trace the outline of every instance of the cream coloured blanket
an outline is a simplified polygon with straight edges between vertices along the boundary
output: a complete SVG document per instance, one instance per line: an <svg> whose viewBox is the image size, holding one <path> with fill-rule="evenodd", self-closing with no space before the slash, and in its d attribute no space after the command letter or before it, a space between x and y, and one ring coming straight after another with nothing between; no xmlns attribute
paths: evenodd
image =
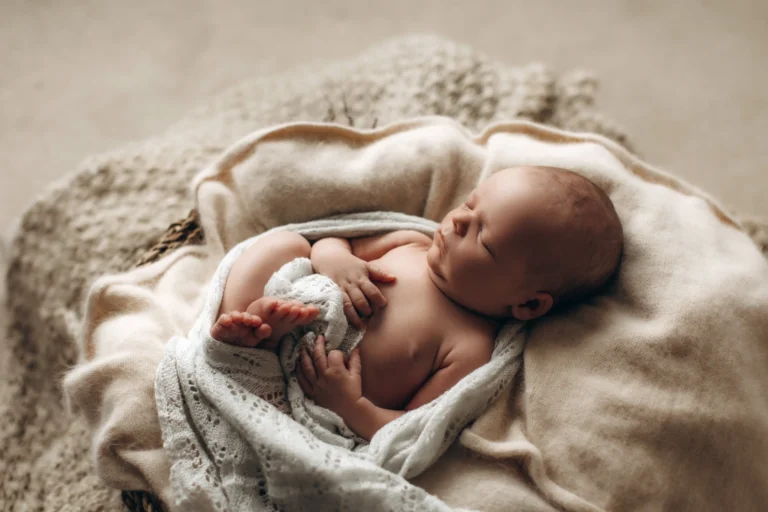
<svg viewBox="0 0 768 512"><path fill-rule="evenodd" d="M494 404L429 471L413 481L453 505L483 509L498 504L498 493L455 493L456 483L466 475L488 473L511 489L521 508L606 509L755 509L767 500L768 446L768 343L768 264L735 221L702 192L640 162L616 144L598 136L573 134L522 122L494 125L475 137L448 119L430 118L396 124L371 132L318 124L289 125L255 133L234 146L194 182L197 204L208 240L203 248L186 248L157 263L131 273L104 278L93 287L89 299L82 347L89 360L66 377L66 392L98 428L95 440L100 463L116 474L139 467L154 479L152 485L168 500L167 467L162 453L130 453L131 435L158 435L152 405L136 394L150 385L144 368L157 358L166 339L185 331L200 308L207 282L224 253L238 242L273 226L352 211L394 210L438 220L486 176L509 165L532 163L565 167L586 175L610 194L625 227L626 251L621 273L606 295L538 323L530 330L524 360L524 380ZM467 456L466 447L503 463L495 473ZM505 464L520 464L524 477L503 469ZM310 197L299 209L289 197ZM129 455L134 468L124 468Z"/></svg>
<svg viewBox="0 0 768 512"><path fill-rule="evenodd" d="M63 402L60 376L79 360L77 344L89 285L100 276L128 271L173 223L186 215L195 202L189 191L190 180L231 144L251 131L291 121L337 120L365 127L422 115L446 115L475 131L491 122L515 118L534 120L566 129L599 133L627 145L626 135L597 109L597 78L578 69L557 73L541 64L514 66L491 59L467 46L433 36L403 36L338 61L315 64L275 75L253 77L217 95L164 131L141 142L119 147L103 154L92 155L56 185L46 189L24 215L8 249L7 314L0 314L0 323L9 320L0 349L0 464L0 509L77 511L116 508L120 502L119 488L151 489L166 471L147 472L162 465L141 462L162 444L155 430L122 436L132 444L105 453L123 462L104 466L105 451L89 452L93 439L85 417L68 415ZM149 380L160 355L151 357L143 369ZM765 242L768 231L756 224L757 234ZM475 460L476 466L492 468L494 463ZM486 470L483 483L492 479ZM139 429L148 424L137 421Z"/></svg>

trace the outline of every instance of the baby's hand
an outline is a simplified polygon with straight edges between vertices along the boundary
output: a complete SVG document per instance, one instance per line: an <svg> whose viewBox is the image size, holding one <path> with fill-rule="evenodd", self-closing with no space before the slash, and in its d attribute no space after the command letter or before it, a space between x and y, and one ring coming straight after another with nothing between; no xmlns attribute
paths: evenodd
<svg viewBox="0 0 768 512"><path fill-rule="evenodd" d="M334 264L334 268L324 269L324 273L336 283L341 289L345 315L349 323L360 329L364 327L361 316L370 316L373 311L371 304L379 308L384 307L387 301L373 281L377 281L386 283L396 281L395 277L372 264L354 256L340 259L338 265Z"/></svg>
<svg viewBox="0 0 768 512"><path fill-rule="evenodd" d="M319 405L335 412L344 418L354 411L355 406L362 397L361 362L358 349L352 351L345 366L344 355L340 350L331 350L326 357L325 346L325 340L323 336L318 336L313 353L314 361L305 348L301 349L301 362L297 369L297 377L300 385L305 394L310 397Z"/></svg>

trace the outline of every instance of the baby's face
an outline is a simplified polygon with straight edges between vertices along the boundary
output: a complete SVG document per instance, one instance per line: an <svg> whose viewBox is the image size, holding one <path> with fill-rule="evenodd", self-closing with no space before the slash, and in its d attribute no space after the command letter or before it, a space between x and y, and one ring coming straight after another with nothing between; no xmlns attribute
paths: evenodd
<svg viewBox="0 0 768 512"><path fill-rule="evenodd" d="M449 298L470 309L485 315L504 318L512 315L512 305L530 303L539 291L528 279L528 269L533 258L528 241L535 237L542 221L541 212L549 209L541 207L548 199L539 186L535 186L530 173L526 168L514 168L497 172L481 183L469 196L466 202L446 215L435 234L432 246L426 254L432 280Z"/></svg>

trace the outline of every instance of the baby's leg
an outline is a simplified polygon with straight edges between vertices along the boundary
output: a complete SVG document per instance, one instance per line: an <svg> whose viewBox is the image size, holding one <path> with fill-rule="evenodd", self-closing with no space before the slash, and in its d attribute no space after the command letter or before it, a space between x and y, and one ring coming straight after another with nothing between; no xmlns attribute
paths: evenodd
<svg viewBox="0 0 768 512"><path fill-rule="evenodd" d="M234 264L226 281L218 319L211 331L212 337L223 342L240 345L255 346L261 342L262 348L271 348L286 333L294 326L311 321L318 313L317 308L263 296L264 287L272 275L286 263L298 257L309 257L311 248L307 240L298 234L290 232L278 232L262 238L247 249Z"/></svg>
<svg viewBox="0 0 768 512"><path fill-rule="evenodd" d="M253 244L235 261L227 278L219 313L226 313L234 311L243 312L257 299L263 296L264 287L273 274L285 264L298 257L309 257L311 249L309 242L299 234L291 232L277 232L261 238Z"/></svg>

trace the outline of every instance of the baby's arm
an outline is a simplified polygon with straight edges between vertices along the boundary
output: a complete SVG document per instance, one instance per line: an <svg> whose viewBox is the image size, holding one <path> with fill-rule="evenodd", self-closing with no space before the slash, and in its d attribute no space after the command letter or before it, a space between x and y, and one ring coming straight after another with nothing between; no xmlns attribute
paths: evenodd
<svg viewBox="0 0 768 512"><path fill-rule="evenodd" d="M373 281L391 282L396 279L386 272L354 255L349 241L341 238L326 238L320 240L313 245L310 257L311 262L315 272L327 276L341 288L344 312L348 322L360 329L365 326L360 316L369 316L373 311L371 306L384 307L387 301Z"/></svg>
<svg viewBox="0 0 768 512"><path fill-rule="evenodd" d="M385 409L377 406L365 397L360 397L351 407L348 412L344 412L340 414L346 425L359 436L368 441L383 427L406 413L406 410L395 410Z"/></svg>
<svg viewBox="0 0 768 512"><path fill-rule="evenodd" d="M301 352L300 363L297 368L297 377L302 390L319 405L333 411L341 417L350 429L369 441L377 431L386 424L404 414L406 412L384 409L376 406L362 395L361 364L359 350L355 349L346 361L343 354L338 350L333 350L326 354L324 335L317 338L312 357L304 348Z"/></svg>
<svg viewBox="0 0 768 512"><path fill-rule="evenodd" d="M426 381L407 405L404 410L392 410L379 407L366 398L361 396L347 410L341 409L339 413L349 427L360 436L370 441L374 434L388 423L398 418L407 412L428 403L437 398L454 386L464 377L490 360L492 347L485 339L478 339L476 344L468 340L457 346L447 354L440 368Z"/></svg>
<svg viewBox="0 0 768 512"><path fill-rule="evenodd" d="M369 262L379 258L394 248L416 242L429 242L429 237L413 231L396 231L382 235L348 240L340 238L325 238L318 241L312 246L310 258L315 271L329 277L341 288L344 304L344 312L349 322L359 328L364 327L360 316L370 316L373 311L371 306L382 307L386 306L386 300L374 282L393 282L396 278Z"/></svg>
<svg viewBox="0 0 768 512"><path fill-rule="evenodd" d="M317 263L320 267L332 268L339 258L352 255L364 261L369 262L380 258L388 252L395 248L413 243L424 243L429 244L431 240L428 236L418 232L409 230L391 232L381 235L348 239L331 237L320 239L312 245L311 258L313 266ZM318 272L326 274L319 269Z"/></svg>
<svg viewBox="0 0 768 512"><path fill-rule="evenodd" d="M398 247L415 243L426 244L430 244L431 240L427 235L411 230L392 231L391 232L381 235L351 239L351 249L353 254L364 261L373 261L380 258L390 251Z"/></svg>
<svg viewBox="0 0 768 512"><path fill-rule="evenodd" d="M486 337L478 334L477 340L463 340L448 352L439 367L420 388L405 408L406 412L412 410L428 403L440 396L454 386L463 378L471 372L487 363L491 358L493 346Z"/></svg>
<svg viewBox="0 0 768 512"><path fill-rule="evenodd" d="M346 363L340 351L334 349L326 357L324 338L319 336L312 357L304 350L301 355L301 364L297 370L297 377L302 388L307 395L313 398L318 405L332 410L342 417L348 427L364 439L369 440L385 425L406 413L437 398L457 383L465 376L489 361L491 357L493 344L489 340L478 335L477 343L467 340L450 350L439 368L420 388L404 410L392 410L378 407L362 395L361 364L358 350L354 351Z"/></svg>

